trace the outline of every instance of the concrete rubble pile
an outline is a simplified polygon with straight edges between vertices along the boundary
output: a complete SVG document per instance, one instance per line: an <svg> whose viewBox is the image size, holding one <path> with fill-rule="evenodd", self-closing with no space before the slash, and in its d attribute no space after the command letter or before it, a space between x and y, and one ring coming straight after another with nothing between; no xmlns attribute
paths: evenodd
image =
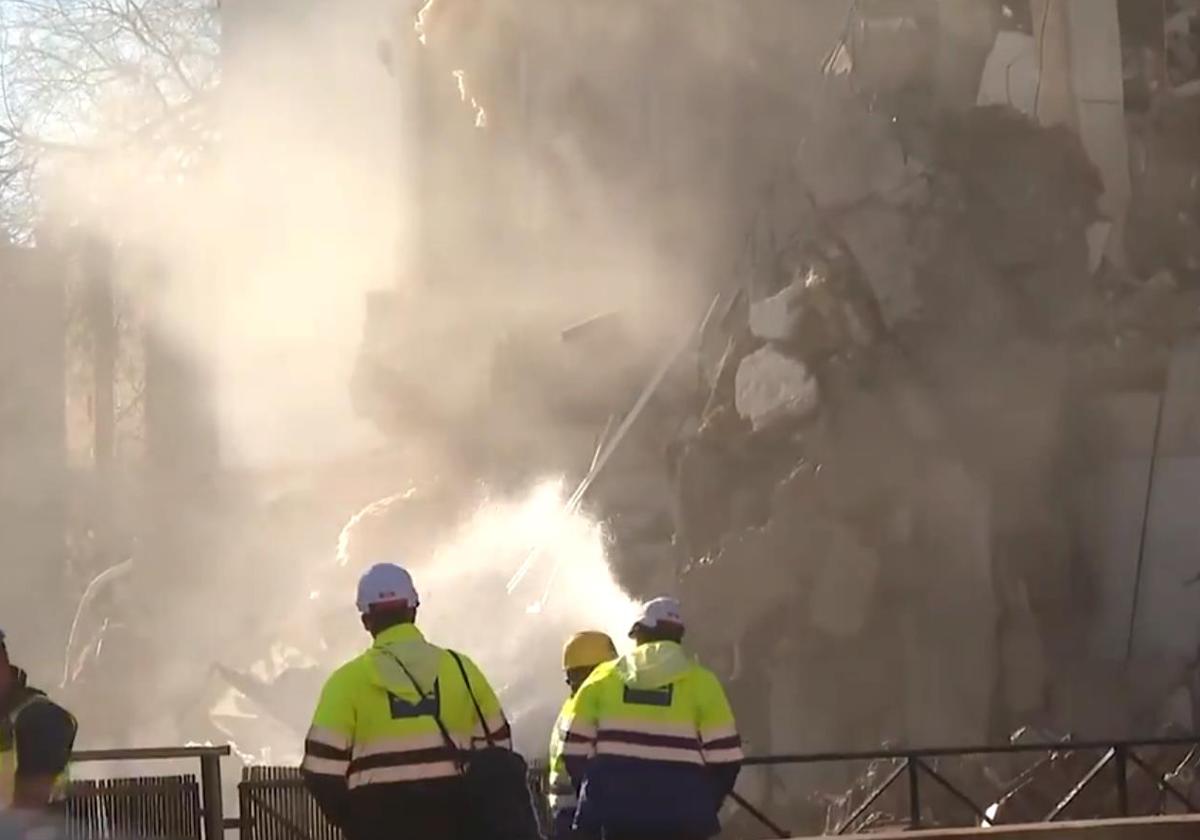
<svg viewBox="0 0 1200 840"><path fill-rule="evenodd" d="M775 13L734 14L729 4L703 4L709 14L631 3L599 16L628 30L590 60L601 66L555 93L515 143L513 93L498 82L479 94L490 114L486 133L436 133L447 170L431 181L439 194L470 196L474 208L496 198L465 173L503 168L505 142L533 147L529 171L552 169L554 147L619 150L603 173L599 217L632 213L635 223L587 248L593 229L557 195L560 228L493 224L518 259L503 301L453 318L458 353L491 370L492 393L465 388L471 404L443 406L423 354L387 345L420 332L395 312L372 308L355 393L362 411L390 433L443 441L459 472L510 488L546 469L585 468L597 433L615 424L658 364L666 341L644 323L676 325L667 312L642 313L639 329L605 315L562 335L511 317L504 307L575 318L637 304L584 296L623 277L660 278L638 261L636 243L655 253L707 249L695 264L726 263L721 243L739 241L743 202L755 211L736 276L713 281L698 270L691 298L721 293L719 314L702 334L700 395L688 363L663 384L584 503L609 529L615 574L636 598L678 589L696 619L690 641L728 680L752 753L873 749L882 743L967 745L998 741L1026 724L1075 735L1153 732L1163 700L1182 684L1179 651L1148 680L1123 667L1129 608L1103 563L1137 556L1137 539L1109 524L1103 503L1121 478L1121 505L1143 513L1141 460L1149 454L1155 396L1184 374L1175 357L1197 329L1200 98L1189 95L1196 9L1178 0L1171 5L1169 74L1126 56L1125 94L1144 86L1149 106L1127 117L1134 176L1127 217L1111 212L1111 169L1095 151L1093 121L1046 117L1063 99L1051 71L1061 27L1087 25L1068 16L1045 31L1027 3L1025 22L996 31L990 3L850 2L862 18L811 86L801 71L849 15L839 4L800 4L774 3ZM748 770L739 786L756 804L793 826L821 827L862 768ZM506 274L435 249L424 265L460 313L475 274ZM753 44L753 61L716 60L677 33L705 25ZM979 802L1000 802L1030 766L982 763L971 774ZM678 237L645 207L713 210L680 216L704 234ZM627 135L618 127L637 122L625 89L645 88L648 125ZM455 214L449 251L482 236ZM921 84L904 83L934 51L939 59ZM608 108L583 121L580 104L594 99ZM442 321L428 305L407 307L432 325ZM500 185L497 216L509 221L507 186ZM669 44L677 60L669 74L657 72ZM904 11L911 6L940 18L939 28ZM566 51L555 25L551 65ZM935 42L961 24L958 42Z"/></svg>
<svg viewBox="0 0 1200 840"><path fill-rule="evenodd" d="M1078 406L1110 389L1153 387L1172 344L1197 327L1196 297L1167 272L1142 280L1097 259L1089 243L1104 185L1073 132L1039 126L1014 109L993 104L946 115L874 111L848 88L831 80L826 106L798 153L795 184L804 211L793 219L760 218L759 225L792 229L783 246L740 277L749 293L741 327L732 330L699 430L684 443L675 472L678 542L689 558L681 587L696 613L720 618L701 630L710 657L728 651L739 708L752 708L748 736L757 751L868 749L882 743L986 743L1027 722L1074 726L1058 695L1073 690L1056 683L1061 664L1079 653L1072 645L1085 604L1072 589L1072 499L1082 465L1099 457L1079 438ZM841 791L847 777L783 771L761 781L765 802L805 810L782 790ZM1006 788L997 782L986 801L999 801Z"/></svg>
<svg viewBox="0 0 1200 840"><path fill-rule="evenodd" d="M1127 104L1133 181L1127 216L1112 210L1112 162L1103 143L1117 117L1095 113L1114 78L1073 90L1057 81L1069 32L1098 42L1093 15L1069 15L1066 5L914 2L810 3L775 3L737 15L728 4L691 4L686 13L632 3L602 17L629 29L598 54L530 128L534 138L624 150L604 179L602 208L709 207L701 236L654 238L662 221L635 214L637 236L670 252L682 240L704 255L695 264L728 263L714 243L748 241L735 276L712 281L697 270L695 298L721 291L721 311L700 342L704 387L697 397L687 363L658 392L584 503L609 526L614 572L634 597L677 588L696 617L693 644L728 679L752 753L872 749L882 743L965 744L994 743L1025 724L1075 734L1152 731L1163 699L1179 686L1180 661L1158 668L1154 681L1125 677L1121 662L1129 613L1104 562L1137 553L1102 504L1123 458L1143 458L1151 446L1143 415L1196 326L1198 97L1188 96L1195 4L1169 3L1170 52L1163 58L1163 20L1150 20L1143 41L1126 41L1125 93L1147 90L1144 113ZM462 459L489 477L578 462L659 363L661 347L627 353L631 338L586 329L559 343L523 327L494 351L494 401L464 414L457 437L511 461L488 473L483 456ZM825 823L828 798L845 797L857 769L746 771L742 792L795 827ZM572 242L566 264L549 263L553 277L595 260L595 276L640 275L615 257L634 236L594 251L552 226L539 233L520 262L523 290L551 242ZM980 765L978 801L998 802L1025 769ZM677 34L711 25L721 44L752 44L741 64ZM633 140L619 130L636 110L613 82L647 91L645 111L656 115ZM494 145L503 147L508 102L499 87L486 94ZM608 118L580 122L575 104L606 102ZM365 359L392 368L406 354L366 349ZM657 59L669 46L681 71L663 75ZM409 409L420 401L385 394L383 409ZM594 285L582 278L568 287L572 305ZM519 424L535 441L492 436ZM813 57L842 37L820 74ZM737 220L748 203L754 220L747 232ZM1000 22L996 5L1025 16ZM1144 492L1143 474L1120 479ZM476 154L465 142L453 165ZM1133 60L1139 42L1152 59ZM676 201L658 201L666 183Z"/></svg>

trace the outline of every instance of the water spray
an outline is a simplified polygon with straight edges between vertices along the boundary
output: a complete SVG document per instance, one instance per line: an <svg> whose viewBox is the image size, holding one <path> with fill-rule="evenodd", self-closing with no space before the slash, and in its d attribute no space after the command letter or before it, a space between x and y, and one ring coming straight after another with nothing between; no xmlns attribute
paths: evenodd
<svg viewBox="0 0 1200 840"><path fill-rule="evenodd" d="M618 448L653 396L670 370L692 341L695 336L703 333L716 310L722 296L718 293L711 302L704 315L695 326L684 332L678 341L671 347L629 411L605 445L603 437L595 453L589 470L565 504L565 513L570 516L577 512L585 495ZM511 596L535 565L543 549L543 544L538 544L532 548L506 586L507 593ZM539 613L543 610L552 590L562 559L556 558L541 597L530 605L527 611L531 613Z"/></svg>
<svg viewBox="0 0 1200 840"><path fill-rule="evenodd" d="M65 688L78 668L72 673L72 655L76 645L77 631L83 614L104 586L127 575L133 569L134 563L133 558L129 558L104 570L89 583L81 597L72 622L64 655L63 675L58 688Z"/></svg>

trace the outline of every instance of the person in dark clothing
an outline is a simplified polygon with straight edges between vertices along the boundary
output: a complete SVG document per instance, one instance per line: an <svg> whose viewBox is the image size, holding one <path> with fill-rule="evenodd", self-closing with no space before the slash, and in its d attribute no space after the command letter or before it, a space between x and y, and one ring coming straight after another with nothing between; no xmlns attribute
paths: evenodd
<svg viewBox="0 0 1200 840"><path fill-rule="evenodd" d="M0 630L0 810L25 812L32 816L60 813L65 798L69 764L77 731L77 723L69 712L52 701L41 691L28 685L25 672L11 664L3 632Z"/></svg>

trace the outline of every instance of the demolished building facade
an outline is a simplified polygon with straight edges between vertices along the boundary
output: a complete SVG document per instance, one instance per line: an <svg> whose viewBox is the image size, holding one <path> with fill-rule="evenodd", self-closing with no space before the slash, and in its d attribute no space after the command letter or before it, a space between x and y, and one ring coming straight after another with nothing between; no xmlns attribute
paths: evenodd
<svg viewBox="0 0 1200 840"><path fill-rule="evenodd" d="M1196 262L1200 100L1187 96L1186 57L1196 9L1169 2L1160 21L1133 20L1126 3L1090 4L1086 21L1072 3L898 2L644 4L475 4L436 0L424 10L423 43L393 43L423 104L423 242L404 293L374 299L355 391L361 410L386 429L436 428L467 472L501 485L545 471L584 471L597 436L627 409L664 350L716 294L718 313L651 402L584 504L610 526L612 564L633 596L677 590L700 620L695 645L726 677L755 753L992 742L1027 724L1060 734L1147 735L1163 726L1166 699L1186 687L1200 641L1200 588L1187 586L1197 527L1187 510L1195 477ZM462 353L490 372L491 391L466 404L438 402L429 368L409 363L428 323L456 324L445 309L484 272L506 300L460 313ZM797 789L838 780L753 778L759 801L794 808ZM621 311L591 330L556 332L599 309ZM1176 33L1159 50L1141 31ZM596 275L617 278L594 295ZM670 287L639 296L640 283ZM522 438L520 428L556 431Z"/></svg>
<svg viewBox="0 0 1200 840"><path fill-rule="evenodd" d="M334 500L319 522L308 491L280 495L245 553L247 568L272 553L300 558L364 492L398 500L365 518L398 517L370 549L339 545L337 567L312 590L346 591L358 560L402 542L414 556L428 552L485 483L499 494L549 474L582 475L625 418L634 420L582 501L607 526L610 564L633 597L677 592L695 618L690 642L728 682L752 753L996 742L1023 725L1056 735L1149 735L1169 721L1194 729L1194 666L1200 635L1196 516L1198 244L1200 240L1200 97L1196 97L1196 5L1172 0L1158 17L1129 15L1141 3L938 0L700 1L433 0L421 13L419 40L407 4L378 50L407 113L402 144L417 151L401 187L419 209L404 240L411 254L405 276L371 297L353 396L361 412L397 441L435 442L431 482L395 481L413 462L403 456L305 478ZM742 792L793 826L813 818L814 796L844 789L857 768L745 773ZM268 690L229 668L220 674L279 720L302 729L322 663L305 662ZM166 440L167 486L200 486ZM665 361L669 372L634 418L629 410ZM267 636L273 613L244 622L246 639ZM187 385L181 367L167 363L155 381ZM704 320L697 339L677 358L674 348ZM165 418L167 430L191 425L191 415Z"/></svg>

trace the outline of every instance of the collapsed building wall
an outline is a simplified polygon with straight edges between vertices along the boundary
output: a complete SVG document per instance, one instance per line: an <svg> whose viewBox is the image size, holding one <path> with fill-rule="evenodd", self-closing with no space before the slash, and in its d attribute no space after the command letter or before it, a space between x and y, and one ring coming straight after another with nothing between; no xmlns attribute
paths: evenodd
<svg viewBox="0 0 1200 840"><path fill-rule="evenodd" d="M588 53L577 79L524 82L561 91L540 101L522 142L533 144L521 171L551 170L563 179L549 206L562 211L561 227L506 227L517 268L498 260L485 271L577 308L586 308L590 282L571 283L544 251L617 269L626 254L571 204L603 179L597 217L620 216L647 252L693 258L669 261L686 301L723 291L723 314L700 348L701 385L685 364L628 441L589 502L617 537L611 562L635 596L674 584L704 621L693 642L728 678L755 752L990 740L1030 721L1057 731L1102 732L1155 726L1150 708L1169 686L1135 695L1153 681L1124 678L1105 705L1088 701L1124 664L1117 650L1139 547L1129 541L1147 466L1144 422L1135 436L1142 461L1123 464L1103 406L1163 385L1171 343L1195 329L1195 313L1173 280L1130 274L1096 236L1107 182L1077 130L1039 125L1039 79L1002 66L1014 87L987 95L989 53L1010 42L1037 58L1032 9L1005 21L999 4L833 3L758 5L753 10L621 8L538 54L549 62L582 52L600 25L640 33ZM544 398L572 379L554 366L595 378L599 355L639 343L607 334L569 363L570 348L551 339L509 344L500 366L528 387L468 412L474 442L534 468L578 469L609 412L622 412L660 350L651 340L622 360L634 374L609 379L565 414ZM557 445L506 449L511 417L551 419ZM1189 647L1175 624L1142 616L1148 646ZM1148 585L1159 608L1170 602L1177 559L1165 560ZM514 92L491 84L478 100L503 112ZM539 12L527 6L520 37L540 46ZM398 367L398 354L363 348L371 364ZM668 74L646 66L655 48L675 61ZM669 335L679 323L659 310L648 321ZM642 526L622 529L619 513L635 508ZM677 41L660 34L665 23L688 33ZM464 61L466 90L482 71ZM494 150L516 143L498 127ZM1062 90L1067 98L1091 90L1082 84ZM613 165L579 166L581 154Z"/></svg>

